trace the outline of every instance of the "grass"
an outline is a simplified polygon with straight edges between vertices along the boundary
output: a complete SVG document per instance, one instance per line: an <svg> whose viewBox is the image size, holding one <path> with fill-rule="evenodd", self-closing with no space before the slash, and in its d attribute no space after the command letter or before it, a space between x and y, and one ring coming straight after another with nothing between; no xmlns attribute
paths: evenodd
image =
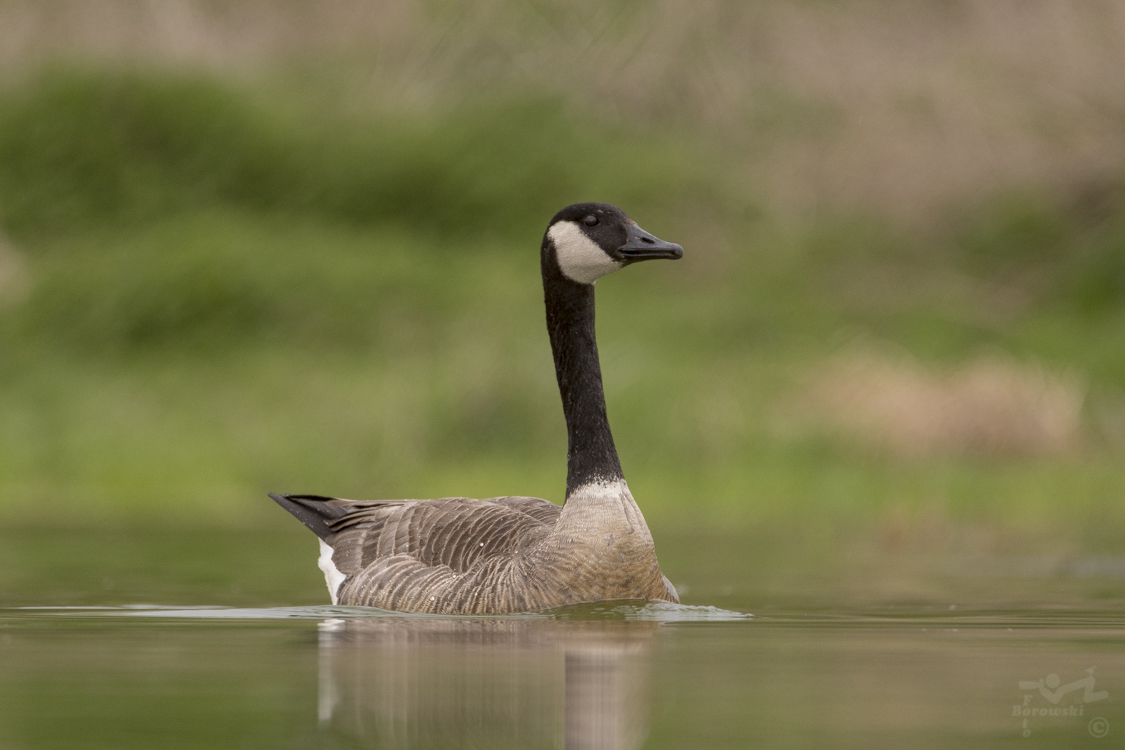
<svg viewBox="0 0 1125 750"><path fill-rule="evenodd" d="M264 498L265 491L307 491L355 497L529 494L562 500L565 437L542 319L537 250L545 220L566 202L594 198L619 202L649 230L685 244L683 262L646 265L599 282L599 333L610 413L627 476L653 526L685 524L801 528L813 536L864 528L910 544L962 544L967 528L990 529L988 545L1019 539L1121 552L1120 392L1125 386L1125 207L1109 193L1097 209L1019 190L950 214L942 230L919 233L873 213L842 213L793 224L753 210L753 190L739 188L736 169L699 138L605 121L548 98L518 93L418 112L359 112L293 87L250 86L209 74L54 68L0 92L0 215L11 240L0 267L0 522L288 524ZM1077 449L1044 455L981 452L974 444L905 455L809 409L808 378L858 341L880 341L933 373L999 350L1019 366L1073 374L1085 404Z"/></svg>

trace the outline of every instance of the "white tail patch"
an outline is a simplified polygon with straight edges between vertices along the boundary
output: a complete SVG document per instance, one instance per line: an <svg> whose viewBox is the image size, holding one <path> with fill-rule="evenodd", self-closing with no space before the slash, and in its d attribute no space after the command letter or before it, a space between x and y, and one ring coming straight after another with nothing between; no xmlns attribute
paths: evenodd
<svg viewBox="0 0 1125 750"><path fill-rule="evenodd" d="M562 273L569 278L582 284L592 284L599 278L622 268L623 264L610 257L605 251L586 235L576 223L571 221L560 221L552 226L548 232L548 236L555 246L557 259Z"/></svg>
<svg viewBox="0 0 1125 750"><path fill-rule="evenodd" d="M318 566L324 573L332 604L337 606L338 602L338 592L346 577L346 576L339 571L333 560L334 550L322 540L319 540L320 548L320 556L318 562Z"/></svg>

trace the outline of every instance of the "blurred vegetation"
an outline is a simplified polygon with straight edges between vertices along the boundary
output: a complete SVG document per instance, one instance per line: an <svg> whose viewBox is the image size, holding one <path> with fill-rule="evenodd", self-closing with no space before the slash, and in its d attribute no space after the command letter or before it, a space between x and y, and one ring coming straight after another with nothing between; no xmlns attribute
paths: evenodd
<svg viewBox="0 0 1125 750"><path fill-rule="evenodd" d="M676 189L686 193L687 153L673 153L604 126L593 131L567 118L558 101L523 97L464 106L437 118L387 117L375 120L279 105L211 78L179 74L98 73L63 70L41 75L7 95L1 121L4 213L9 230L18 237L71 232L106 226L121 226L218 206L269 215L290 214L358 227L390 223L427 235L484 234L508 237L540 226L540 215L582 190L616 194L622 202L670 201L664 182L680 182Z"/></svg>
<svg viewBox="0 0 1125 750"><path fill-rule="evenodd" d="M0 218L9 239L0 250L0 515L5 522L290 523L263 498L266 491L307 491L352 497L529 494L562 500L566 441L543 322L537 248L548 217L578 199L617 202L650 231L685 244L685 260L633 269L599 283L599 331L610 412L627 476L652 525L732 523L827 534L872 527L900 543L1003 543L1009 536L1120 550L1125 432L1125 197L1120 180L1104 179L1065 194L1016 186L982 199L948 203L935 221L919 223L851 207L786 217L766 206L731 144L682 127L609 116L521 86L423 108L360 105L321 86L316 73L262 81L158 66L54 65L9 80L0 91ZM872 342L933 373L1000 351L1018 368L1068 383L1082 412L1060 448L1044 454L969 446L918 453L868 442L818 411L809 378L833 378L839 353L870 351Z"/></svg>

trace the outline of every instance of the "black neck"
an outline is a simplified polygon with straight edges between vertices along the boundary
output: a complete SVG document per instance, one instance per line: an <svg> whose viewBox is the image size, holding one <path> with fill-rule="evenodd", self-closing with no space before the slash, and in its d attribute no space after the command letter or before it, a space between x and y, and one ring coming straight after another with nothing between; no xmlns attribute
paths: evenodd
<svg viewBox="0 0 1125 750"><path fill-rule="evenodd" d="M595 303L593 286L575 282L563 276L551 252L543 252L543 274L547 323L568 432L568 456L567 497L577 488L590 482L620 480L623 476L608 422L595 333Z"/></svg>

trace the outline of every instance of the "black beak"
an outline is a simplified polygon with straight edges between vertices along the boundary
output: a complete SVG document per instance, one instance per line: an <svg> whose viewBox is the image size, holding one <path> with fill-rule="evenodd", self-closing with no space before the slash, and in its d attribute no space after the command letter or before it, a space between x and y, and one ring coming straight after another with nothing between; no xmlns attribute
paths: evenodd
<svg viewBox="0 0 1125 750"><path fill-rule="evenodd" d="M683 249L680 245L664 241L652 235L634 224L627 224L627 242L619 248L620 254L629 262L653 259L680 259L683 255Z"/></svg>

